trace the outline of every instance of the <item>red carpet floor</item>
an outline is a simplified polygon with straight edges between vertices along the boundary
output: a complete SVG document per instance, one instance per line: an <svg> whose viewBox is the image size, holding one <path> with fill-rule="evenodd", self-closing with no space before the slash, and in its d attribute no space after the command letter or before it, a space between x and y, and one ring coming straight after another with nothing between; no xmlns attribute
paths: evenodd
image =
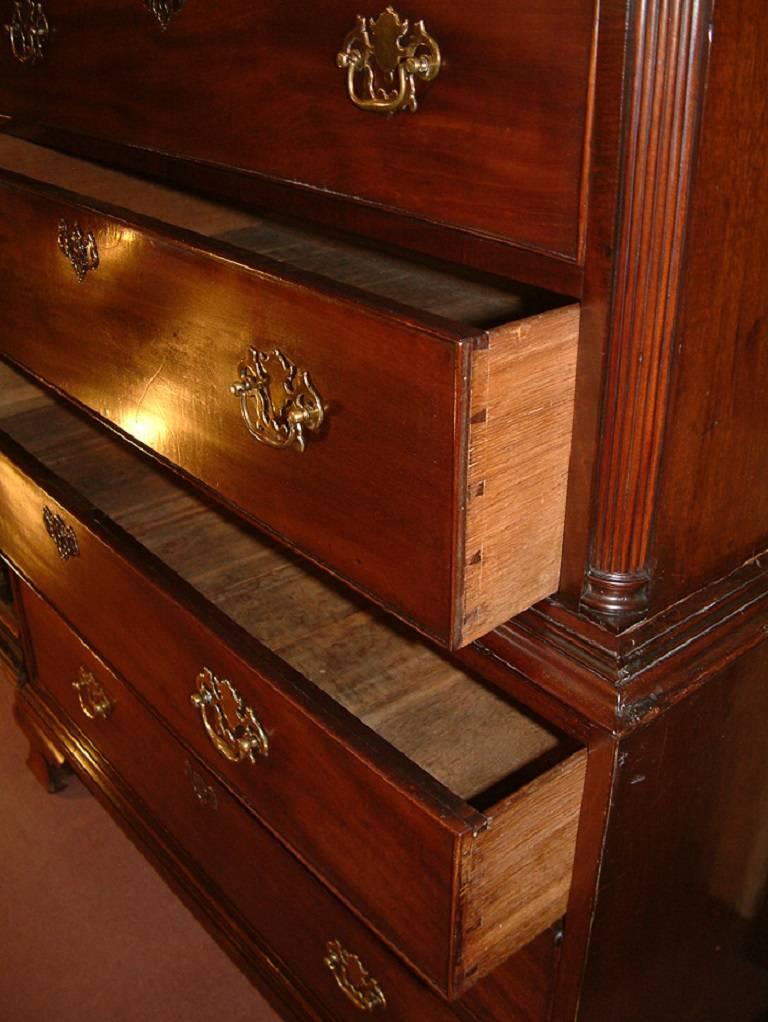
<svg viewBox="0 0 768 1022"><path fill-rule="evenodd" d="M27 747L11 716L12 687L0 676L0 1016L2 1022L204 1022L277 1022L277 1016L177 899L104 810L74 777L60 794L48 795L25 767Z"/></svg>

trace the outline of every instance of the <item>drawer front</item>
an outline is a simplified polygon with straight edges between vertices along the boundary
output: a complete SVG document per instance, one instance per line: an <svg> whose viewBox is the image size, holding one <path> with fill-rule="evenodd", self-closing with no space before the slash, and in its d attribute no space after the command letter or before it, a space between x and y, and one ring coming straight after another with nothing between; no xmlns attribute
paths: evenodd
<svg viewBox="0 0 768 1022"><path fill-rule="evenodd" d="M584 752L563 750L560 760L481 815L246 634L99 512L78 506L32 458L10 440L0 438L0 545L10 560L141 695L178 736L282 840L430 982L450 999L458 996L564 914L569 892L585 767ZM472 742L456 755L478 756Z"/></svg>
<svg viewBox="0 0 768 1022"><path fill-rule="evenodd" d="M387 115L359 108L348 93L348 72L336 64L358 15L375 20L385 7L336 2L321 5L266 3L243 5L230 0L214 5L193 2L154 4L154 8L179 9L165 29L139 0L115 0L107 14L97 0L42 0L51 31L38 60L20 63L6 40L0 59L0 112L99 138L233 167L351 197L415 216L574 258L578 249L579 198L587 116L589 66L594 10L592 0L553 0L545 4L511 4L498 0L466 6L424 0L396 11L410 22L400 44L413 44L420 19L440 50L442 67L430 83L414 75L416 109ZM387 84L380 71L376 32L368 25L376 85ZM354 74L353 95L365 103L365 73ZM435 67L435 48L422 46L416 55Z"/></svg>
<svg viewBox="0 0 768 1022"><path fill-rule="evenodd" d="M214 777L167 732L126 687L68 628L38 596L26 590L25 611L36 652L36 685L48 691L121 777L139 795L163 830L177 841L230 904L235 913L267 944L312 1003L320 1003L332 1019L355 1021L370 1003L372 1014L393 1020L435 1022L454 1018L453 1013L412 974L227 793Z"/></svg>
<svg viewBox="0 0 768 1022"><path fill-rule="evenodd" d="M271 828L409 956L410 960L439 986L450 988L452 934L459 838L468 828L481 826L484 820L316 689L309 695L299 675L234 627L227 629L220 614L177 579L173 596L169 588L176 577L116 529L108 535L82 507L75 515L71 499L65 507L53 494L53 482L31 479L32 465L23 471L0 455L0 548L91 644L99 648L115 670L135 684L172 728ZM204 668L233 683L267 735L270 753L235 763L218 752L206 731L202 708L194 707L190 698L200 692L199 675Z"/></svg>
<svg viewBox="0 0 768 1022"><path fill-rule="evenodd" d="M0 274L5 282L2 351L234 505L270 531L444 643L450 643L457 616L464 506L463 493L470 343L436 329L258 271L141 226L9 185L0 189ZM251 347L268 354L278 349L295 369L294 381L305 371L326 412L318 432L304 431L305 449L297 441L279 450L269 444L286 439L260 424L258 397L231 394ZM79 281L56 240L60 221L94 234L100 264ZM259 370L279 392L294 371L271 354ZM315 400L299 381L297 402ZM251 426L269 443L252 436L243 415L243 404ZM257 371L252 360L247 378L256 385Z"/></svg>

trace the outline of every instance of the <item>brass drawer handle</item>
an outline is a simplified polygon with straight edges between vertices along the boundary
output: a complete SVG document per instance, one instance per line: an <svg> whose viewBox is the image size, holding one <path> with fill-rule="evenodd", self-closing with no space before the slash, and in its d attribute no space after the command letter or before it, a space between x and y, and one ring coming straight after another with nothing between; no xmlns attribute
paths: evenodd
<svg viewBox="0 0 768 1022"><path fill-rule="evenodd" d="M347 36L337 58L338 67L347 71L347 89L350 100L360 109L392 114L401 110L417 111L416 81L430 82L436 78L441 68L441 54L437 42L427 31L423 21L415 22L413 29L390 5L376 18L367 18L358 14L355 26Z"/></svg>
<svg viewBox="0 0 768 1022"><path fill-rule="evenodd" d="M207 808L214 810L218 809L218 797L214 788L208 784L202 774L194 769L189 759L185 759L184 773L189 777L194 795L199 803Z"/></svg>
<svg viewBox="0 0 768 1022"><path fill-rule="evenodd" d="M324 420L325 412L321 398L312 383L308 372L296 367L285 354L278 349L264 352L251 347L239 367L239 381L231 385L231 393L240 399L241 414L250 434L263 444L276 448L296 447L301 453L305 447L307 433L318 431Z"/></svg>
<svg viewBox="0 0 768 1022"><path fill-rule="evenodd" d="M358 1009L370 1012L378 1008L386 1008L386 999L378 983L365 969L359 957L345 950L338 939L327 942L324 963L333 975L340 989Z"/></svg>
<svg viewBox="0 0 768 1022"><path fill-rule="evenodd" d="M255 764L257 756L267 757L269 753L269 741L265 730L252 709L248 706L232 684L227 679L219 679L205 667L197 677L198 689L190 698L193 706L199 708L205 729L217 752L228 760L233 762L248 761Z"/></svg>
<svg viewBox="0 0 768 1022"><path fill-rule="evenodd" d="M45 45L51 33L50 26L41 3L36 0L15 0L10 23L4 26L9 35L11 48L14 56L21 63L35 64L43 59Z"/></svg>
<svg viewBox="0 0 768 1022"><path fill-rule="evenodd" d="M71 228L65 220L61 218L58 227L57 243L60 250L70 263L79 282L83 281L89 271L97 269L99 265L99 254L94 235L90 232L85 233L76 221Z"/></svg>
<svg viewBox="0 0 768 1022"><path fill-rule="evenodd" d="M146 8L155 17L163 31L167 29L173 16L180 11L184 4L185 0L144 0Z"/></svg>
<svg viewBox="0 0 768 1022"><path fill-rule="evenodd" d="M45 528L47 533L54 543L61 559L65 561L74 556L79 556L80 551L76 534L73 528L64 521L61 516L51 510L47 505L42 508L42 516Z"/></svg>
<svg viewBox="0 0 768 1022"><path fill-rule="evenodd" d="M77 680L71 684L77 694L79 703L82 711L86 717L93 720L97 718L106 719L111 715L115 703L108 696L93 674L80 667Z"/></svg>

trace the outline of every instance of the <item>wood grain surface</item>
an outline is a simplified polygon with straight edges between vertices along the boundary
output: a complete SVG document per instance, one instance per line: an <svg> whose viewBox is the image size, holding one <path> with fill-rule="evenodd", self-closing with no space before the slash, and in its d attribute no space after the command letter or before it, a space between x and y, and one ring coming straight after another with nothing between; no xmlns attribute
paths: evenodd
<svg viewBox="0 0 768 1022"><path fill-rule="evenodd" d="M742 4L720 0L715 4L708 87L701 115L701 135L687 243L686 277L681 289L676 355L670 387L669 426L665 438L652 556L660 568L654 587L653 608L658 609L696 590L706 581L732 572L768 549L768 404L765 397L768 372L768 180L762 162L768 139L768 8L758 0Z"/></svg>
<svg viewBox="0 0 768 1022"><path fill-rule="evenodd" d="M466 911L463 961L468 975L489 973L511 953L524 945L541 931L540 918L543 913L553 922L565 915L570 890L580 806L584 787L587 753L582 751L531 784L528 790L536 793L536 812L527 813L522 828L516 795L494 809L492 826L476 840L463 863L469 896Z"/></svg>
<svg viewBox="0 0 768 1022"><path fill-rule="evenodd" d="M568 454L572 355L578 320L575 306L561 312L562 299L540 290L481 282L261 221L225 233L230 243L220 244L140 217L143 211L158 212L204 231L227 224L227 211L150 184L145 197L133 179L87 165L83 177L108 204L103 212L88 201L63 203L58 193L9 176L0 197L7 214L0 237L23 239L1 249L13 299L8 305L1 350L309 556L447 646L455 648L554 591L561 543L563 471ZM250 345L268 351L278 347L300 368L308 370L327 410L325 426L302 453L269 449L250 436L230 388ZM79 285L53 238L61 218L96 232L100 266ZM40 168L47 180L73 185L80 162L7 138L6 163ZM471 558L485 557L487 563L474 573L478 593L464 601L468 457L474 460L471 506L482 511L480 525L473 525ZM494 441L467 447L469 405L486 414ZM486 344L494 345L494 358L473 377L472 366ZM123 218L110 204L128 201L140 211ZM480 483L488 482L488 499L479 499ZM501 396L501 377L515 384ZM517 329L497 327L512 318ZM469 394L477 379L482 395ZM494 585L506 567L505 585Z"/></svg>
<svg viewBox="0 0 768 1022"><path fill-rule="evenodd" d="M539 815L536 776L549 777L576 813L581 798L556 765L573 754L573 747L409 637L370 619L346 597L315 598L317 579L228 520L210 507L195 515L184 501L195 501L145 460L81 416L51 403L10 416L3 423L47 464L45 469L14 441L4 439L5 459L0 462L0 547L103 654L217 775L441 991L454 998L520 945L512 932L489 934L505 944L468 974L462 965L463 902L472 895L456 873L462 837L475 841L494 820L493 802L512 790L518 791L517 810L506 819L511 842L519 845ZM229 762L216 754L189 699L203 666L232 681L268 731L271 755L254 765ZM268 632L266 607L274 614L273 640L294 646L287 659L309 662L325 693L237 627L230 618L134 542L97 512L65 496L67 486L96 496L118 519L123 513L141 535L141 522L167 556L238 615L252 617ZM39 516L46 503L78 533L79 554L62 564ZM481 813L371 731L370 725L395 740L437 775L486 805ZM560 853L560 812L548 815L557 884L566 884L570 865ZM542 931L554 920L562 905L545 898L533 904ZM287 630L282 620L292 604L299 608ZM427 855L431 863L428 880L419 866ZM328 693L361 715L362 721L341 707ZM279 592L284 584L294 588L295 598ZM19 386L9 389L18 408ZM312 597L304 599L304 577ZM262 612L243 609L261 603Z"/></svg>
<svg viewBox="0 0 768 1022"><path fill-rule="evenodd" d="M428 0L401 15L423 20L442 48L445 69L420 98L419 111L386 117L358 110L346 95L345 73L336 67L336 57L359 12L376 18L380 6L361 12L347 1L297 7L268 1L247 7L225 0L214 8L187 3L164 33L143 6L120 0L111 6L108 19L96 0L50 0L46 14L55 31L42 62L32 68L14 62L7 44L0 51L0 112L139 149L171 153L338 195L486 235L508 237L518 244L577 258L581 180L585 144L593 12L591 0L558 0L547 5L515 6L489 0L469 10Z"/></svg>
<svg viewBox="0 0 768 1022"><path fill-rule="evenodd" d="M360 1011L343 993L324 963L328 943L338 939L349 952L358 955L385 992L388 1016L407 1022L416 1017L435 1022L445 1022L454 1016L448 1007L391 954L262 828L209 772L140 703L125 684L69 630L65 623L42 599L25 586L23 602L33 644L38 651L35 684L50 695L73 733L79 731L143 803L143 814L182 847L205 882L221 891L228 907L266 945L297 984L322 1005L333 1019L355 1021ZM109 718L90 720L83 714L72 685L82 667L92 674L114 703Z"/></svg>
<svg viewBox="0 0 768 1022"><path fill-rule="evenodd" d="M487 349L477 352L474 362L470 414L462 633L458 645L463 645L559 589L567 478L574 416L574 382L579 326L579 307L571 306L490 331Z"/></svg>
<svg viewBox="0 0 768 1022"><path fill-rule="evenodd" d="M617 626L645 615L653 574L650 545L669 402L671 368L677 344L676 328L685 262L685 243L697 146L700 90L704 82L709 44L710 0L644 0L632 6L632 33L636 42L628 68L624 115L622 214L617 224L618 249L608 344L608 361L591 560L583 595L584 604Z"/></svg>

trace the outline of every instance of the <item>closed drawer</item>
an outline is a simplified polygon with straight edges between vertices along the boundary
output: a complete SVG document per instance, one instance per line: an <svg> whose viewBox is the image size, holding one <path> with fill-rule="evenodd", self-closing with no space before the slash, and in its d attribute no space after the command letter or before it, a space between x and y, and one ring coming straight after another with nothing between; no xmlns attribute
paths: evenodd
<svg viewBox="0 0 768 1022"><path fill-rule="evenodd" d="M36 653L35 686L48 692L130 788L142 799L160 834L171 834L202 872L209 891L211 882L221 891L236 916L259 935L313 1005L323 1005L332 1019L356 1021L364 1011L403 1022L448 1022L455 1015L273 839L140 703L130 691L39 596L25 586L23 597L25 616Z"/></svg>
<svg viewBox="0 0 768 1022"><path fill-rule="evenodd" d="M6 283L0 351L74 399L300 551L451 649L465 644L558 589L571 437L578 307L532 289L492 287L259 221L242 227L247 218L6 138L5 162L46 172L52 181L83 187L205 230L227 229L228 245L133 215L129 218L9 175L0 182L0 271ZM70 259L92 259L72 231L92 235L99 262L78 281ZM291 261L292 269L254 254L251 247ZM298 273L296 264L334 275L336 280ZM364 283L366 293L338 281Z"/></svg>
<svg viewBox="0 0 768 1022"><path fill-rule="evenodd" d="M7 435L0 446L0 546L20 572L34 583L118 672L131 680L187 746L302 859L442 993L454 997L558 918L566 909L586 755L404 633L362 608L180 487L107 435L41 396L40 408L1 421L69 480L99 495L100 504L163 557L163 561L80 498ZM253 637L270 640L274 653Z"/></svg>
<svg viewBox="0 0 768 1022"><path fill-rule="evenodd" d="M337 67L337 57L359 14L375 19L385 6L344 2L317 4L184 4L165 31L138 0L116 0L106 13L97 0L42 0L51 31L37 63L14 60L8 36L0 52L0 113L141 149L166 153L246 171L251 189L278 179L309 187L318 201L329 192L390 210L575 259L578 251L579 201L587 119L589 66L594 12L593 0L552 0L545 4L511 4L498 0L463 7L430 0L396 9L410 22L406 45L421 18L441 50L443 68L429 85L416 79L417 110L386 116L358 109L347 95L347 72ZM364 74L355 75L355 94L364 97ZM156 4L171 10L181 3Z"/></svg>

